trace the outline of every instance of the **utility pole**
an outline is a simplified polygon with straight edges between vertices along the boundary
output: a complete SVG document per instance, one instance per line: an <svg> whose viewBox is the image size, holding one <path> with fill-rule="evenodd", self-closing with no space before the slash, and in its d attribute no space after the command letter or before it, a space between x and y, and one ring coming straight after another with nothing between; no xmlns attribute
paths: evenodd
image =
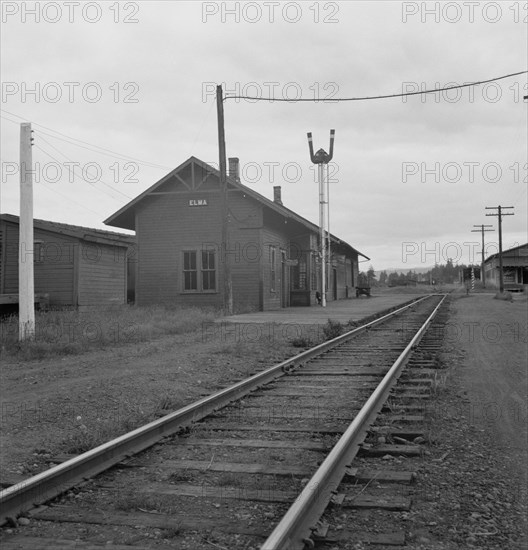
<svg viewBox="0 0 528 550"><path fill-rule="evenodd" d="M489 224L485 224L477 225L474 224L474 228L475 227L481 228L479 229L470 230L473 232L481 232L482 236L481 264L481 281L483 285L483 288L486 288L484 269L485 255L485 249L484 232L493 232L493 229L486 229L494 226Z"/></svg>
<svg viewBox="0 0 528 550"><path fill-rule="evenodd" d="M19 229L19 259L18 263L19 271L19 341L33 339L35 334L34 287L34 251L33 222L33 189L32 136L31 123L22 123L20 127L20 206Z"/></svg>
<svg viewBox="0 0 528 550"><path fill-rule="evenodd" d="M225 134L224 123L223 92L221 84L216 88L218 131L219 155L219 161L221 196L221 228L221 242L220 257L223 258L224 284L223 299L224 311L228 314L233 314L232 286L230 264L228 253L229 248L228 205L227 179Z"/></svg>
<svg viewBox="0 0 528 550"><path fill-rule="evenodd" d="M335 134L335 129L330 129L330 150L327 154L323 149L319 149L314 155L312 137L311 132L307 134L311 161L318 166L319 200L320 233L321 249L321 303L322 307L326 307L326 286L327 252L327 236L328 238L328 248L330 248L330 235L326 220L329 215L329 205L325 190L325 172L324 165L329 163L333 157L333 150ZM329 177L326 185L329 186Z"/></svg>
<svg viewBox="0 0 528 550"><path fill-rule="evenodd" d="M485 216L494 216L498 217L499 246L499 292L503 294L504 288L503 266L502 257L502 216L513 215L515 214L511 212L501 212L504 210L513 209L513 206L505 207L500 205L497 207L485 207L485 209L490 210L497 210L497 213L490 213Z"/></svg>

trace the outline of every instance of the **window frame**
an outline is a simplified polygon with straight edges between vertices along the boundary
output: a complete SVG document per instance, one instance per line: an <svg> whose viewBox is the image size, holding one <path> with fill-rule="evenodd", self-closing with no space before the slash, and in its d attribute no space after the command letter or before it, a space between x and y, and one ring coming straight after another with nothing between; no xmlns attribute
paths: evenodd
<svg viewBox="0 0 528 550"><path fill-rule="evenodd" d="M201 292L209 293L213 293L217 292L216 259L216 251L207 249L202 249L200 256L200 272ZM213 274L214 288L204 289L204 274ZM208 256L207 268L204 267L204 254ZM210 268L210 259L211 255L212 257L213 269ZM209 279L208 277L208 282L210 282Z"/></svg>
<svg viewBox="0 0 528 550"><path fill-rule="evenodd" d="M218 294L217 284L218 286L217 265L217 255L216 251L207 249L187 248L181 250L181 267L180 271L181 275L181 294ZM196 275L196 289L185 289L185 274L189 272L194 272ZM214 289L204 289L204 273L214 273ZM195 269L185 269L185 254L194 252L195 258ZM204 269L204 261L203 254L212 254L214 269Z"/></svg>
<svg viewBox="0 0 528 550"><path fill-rule="evenodd" d="M270 293L276 293L276 247L270 244L269 250L270 272Z"/></svg>

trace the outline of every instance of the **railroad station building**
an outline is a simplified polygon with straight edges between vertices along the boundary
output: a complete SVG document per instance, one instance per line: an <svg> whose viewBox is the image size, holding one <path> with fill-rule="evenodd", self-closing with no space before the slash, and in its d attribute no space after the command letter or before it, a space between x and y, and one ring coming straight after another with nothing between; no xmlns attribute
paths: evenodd
<svg viewBox="0 0 528 550"><path fill-rule="evenodd" d="M526 291L528 288L528 243L503 251L502 256L504 283L505 290L522 290ZM486 284L490 286L499 287L499 253L492 255L485 260L484 267Z"/></svg>
<svg viewBox="0 0 528 550"><path fill-rule="evenodd" d="M238 158L229 159L229 174L227 179L228 225L227 248L222 242L223 211L219 171L195 157L191 157L103 222L111 226L135 231L137 240L136 304L141 305L160 303L174 303L183 305L223 307L225 260L227 256L231 279L234 312L271 310L292 306L309 306L316 303L316 292L320 290L319 227L283 205L280 186L274 187L274 197L272 201L240 183ZM327 300L343 299L355 295L354 288L357 284L359 256L370 259L340 238L331 235L331 265L327 280Z"/></svg>

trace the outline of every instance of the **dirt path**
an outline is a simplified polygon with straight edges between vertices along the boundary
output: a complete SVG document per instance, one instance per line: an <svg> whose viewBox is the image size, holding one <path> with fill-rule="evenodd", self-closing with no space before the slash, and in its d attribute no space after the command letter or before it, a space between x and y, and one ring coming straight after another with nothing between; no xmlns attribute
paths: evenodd
<svg viewBox="0 0 528 550"><path fill-rule="evenodd" d="M527 363L527 298L512 303L496 300L490 294L454 295L451 303L449 324L445 334L443 360L445 370L436 389L436 399L431 404L431 431L432 443L429 454L419 470L412 511L407 519L407 548L414 550L453 550L457 549L504 550L526 550L528 546L528 479L527 402L528 386Z"/></svg>
<svg viewBox="0 0 528 550"><path fill-rule="evenodd" d="M527 422L528 378L527 374L528 356L526 334L528 317L526 300L510 302L495 300L492 296L475 294L466 299L456 300L454 307L455 316L452 321L454 327L450 336L457 339L459 348L465 356L458 373L461 389L466 392L471 405L470 423L478 428L486 430L512 469L512 475L526 484L528 479L528 429Z"/></svg>

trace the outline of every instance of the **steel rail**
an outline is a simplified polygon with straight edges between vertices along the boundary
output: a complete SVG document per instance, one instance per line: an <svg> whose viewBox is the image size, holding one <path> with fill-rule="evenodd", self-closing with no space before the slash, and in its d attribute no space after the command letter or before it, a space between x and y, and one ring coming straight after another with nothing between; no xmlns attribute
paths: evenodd
<svg viewBox="0 0 528 550"><path fill-rule="evenodd" d="M248 378L199 400L163 417L116 438L84 453L1 491L0 496L0 525L30 509L65 492L71 488L113 466L125 459L153 445L162 439L201 419L261 386L283 375L292 369L340 344L357 334L402 312L433 295L428 295L414 300L398 309L335 338L312 348Z"/></svg>
<svg viewBox="0 0 528 550"><path fill-rule="evenodd" d="M262 546L260 550L294 550L301 549L306 545L313 548L315 542L310 538L317 522L323 513L342 480L346 468L354 458L367 431L379 413L394 383L398 378L409 354L422 337L444 300L445 295L391 367L380 383L326 458Z"/></svg>

